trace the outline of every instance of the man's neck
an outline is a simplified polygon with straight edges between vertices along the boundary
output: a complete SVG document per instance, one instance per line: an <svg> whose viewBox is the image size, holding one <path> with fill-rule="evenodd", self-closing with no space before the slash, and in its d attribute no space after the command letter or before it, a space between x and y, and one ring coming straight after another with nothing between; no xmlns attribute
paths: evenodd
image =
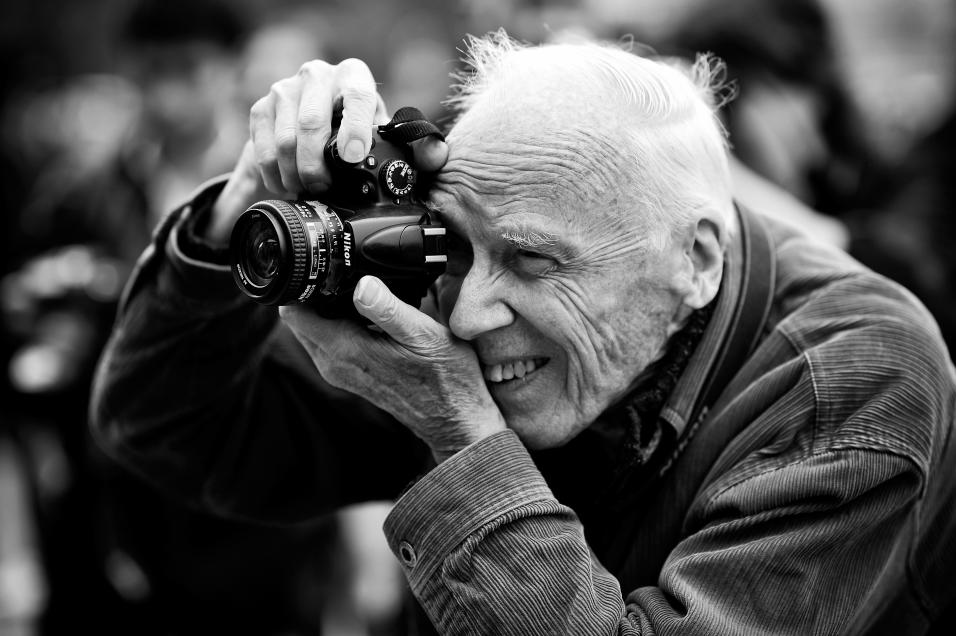
<svg viewBox="0 0 956 636"><path fill-rule="evenodd" d="M692 356L708 325L716 302L712 301L708 306L692 312L684 319L682 327L669 339L661 354L640 374L624 397L607 410L589 429L609 444L616 454L627 455L623 459L629 463L653 452L658 437L655 431L659 424L658 417Z"/></svg>

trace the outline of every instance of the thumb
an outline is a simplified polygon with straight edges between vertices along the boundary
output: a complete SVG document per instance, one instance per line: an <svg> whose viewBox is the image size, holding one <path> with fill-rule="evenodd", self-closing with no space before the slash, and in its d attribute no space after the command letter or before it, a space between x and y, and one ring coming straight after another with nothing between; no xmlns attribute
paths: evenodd
<svg viewBox="0 0 956 636"><path fill-rule="evenodd" d="M443 327L431 318L401 300L390 291L381 280L373 276L364 276L359 282L353 294L353 301L357 311L363 316L373 322L394 340L408 349L417 352L435 348L445 339Z"/></svg>
<svg viewBox="0 0 956 636"><path fill-rule="evenodd" d="M435 172L441 169L448 159L449 150L446 142L432 135L428 136L410 143L414 155L416 168L428 172Z"/></svg>

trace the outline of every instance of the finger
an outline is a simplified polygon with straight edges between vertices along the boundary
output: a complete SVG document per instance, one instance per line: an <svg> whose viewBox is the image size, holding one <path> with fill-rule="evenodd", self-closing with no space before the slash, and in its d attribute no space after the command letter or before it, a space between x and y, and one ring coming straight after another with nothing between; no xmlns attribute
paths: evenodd
<svg viewBox="0 0 956 636"><path fill-rule="evenodd" d="M342 98L343 110L337 141L340 156L346 161L352 163L362 161L370 149L373 126L380 102L373 76L367 66L359 60L351 58L342 61L337 65L338 85L338 95Z"/></svg>
<svg viewBox="0 0 956 636"><path fill-rule="evenodd" d="M284 192L277 162L274 134L275 128L275 110L273 98L269 95L258 100L252 107L250 111L250 134L254 148L255 162L263 183L270 191L280 194Z"/></svg>
<svg viewBox="0 0 956 636"><path fill-rule="evenodd" d="M299 178L304 187L310 191L320 192L328 189L331 184L331 176L324 160L324 148L331 133L331 126L334 103L333 86L333 67L325 62L317 60L305 64L301 67L298 74L302 84L297 123L297 137L296 160Z"/></svg>
<svg viewBox="0 0 956 636"><path fill-rule="evenodd" d="M432 135L420 139L412 142L411 145L414 155L416 167L423 171L434 172L442 168L446 163L448 158L449 150L446 142Z"/></svg>
<svg viewBox="0 0 956 636"><path fill-rule="evenodd" d="M313 312L308 311L299 305L283 305L278 308L278 312L280 317L290 328L297 337L304 341L314 345L320 339L311 335L320 325L315 324L317 320L322 320Z"/></svg>
<svg viewBox="0 0 956 636"><path fill-rule="evenodd" d="M307 349L311 353L323 359L331 359L336 357L330 353L337 339L328 335L335 331L346 332L353 327L345 321L336 321L323 318L312 309L303 304L279 306L279 316L290 328L294 334Z"/></svg>
<svg viewBox="0 0 956 636"><path fill-rule="evenodd" d="M245 143L239 159L227 182L212 208L212 213L204 234L207 239L219 244L227 243L235 221L246 208L256 201L269 197L269 193L264 188L258 168L255 161L255 152L253 144L250 140Z"/></svg>
<svg viewBox="0 0 956 636"><path fill-rule="evenodd" d="M304 190L303 185L299 178L296 161L298 140L297 139L297 126L301 89L299 81L295 78L288 78L273 84L271 91L275 105L275 126L274 137L276 148L277 160L281 181L286 191L297 195Z"/></svg>
<svg viewBox="0 0 956 636"><path fill-rule="evenodd" d="M368 351L368 343L361 340L368 337L364 329L354 322L345 320L331 320L320 317L313 309L303 305L289 305L279 307L279 315L309 355L320 374L326 381L335 386L345 388L355 371L354 359L357 355L366 356Z"/></svg>
<svg viewBox="0 0 956 636"><path fill-rule="evenodd" d="M443 328L436 322L416 309L400 300L375 276L364 276L359 282L353 294L354 305L359 313L373 322L394 340L411 351L422 352L436 348L446 339Z"/></svg>

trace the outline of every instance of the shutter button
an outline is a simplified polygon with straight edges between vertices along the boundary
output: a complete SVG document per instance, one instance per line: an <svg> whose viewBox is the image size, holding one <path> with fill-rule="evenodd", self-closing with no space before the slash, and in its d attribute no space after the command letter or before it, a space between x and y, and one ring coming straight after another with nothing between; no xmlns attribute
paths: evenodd
<svg viewBox="0 0 956 636"><path fill-rule="evenodd" d="M417 555L411 544L406 541L402 541L399 546L399 555L401 560L407 567L412 568L417 564Z"/></svg>

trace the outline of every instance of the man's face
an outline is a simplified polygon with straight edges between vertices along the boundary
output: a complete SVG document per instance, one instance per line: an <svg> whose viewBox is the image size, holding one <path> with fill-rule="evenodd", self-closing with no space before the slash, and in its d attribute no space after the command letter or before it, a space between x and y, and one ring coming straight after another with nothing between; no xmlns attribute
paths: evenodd
<svg viewBox="0 0 956 636"><path fill-rule="evenodd" d="M673 331L682 306L673 281L680 252L672 243L661 251L650 247L640 226L641 210L630 209L613 170L594 165L608 148L581 147L589 141L571 135L534 139L525 132L535 130L534 122L511 119L505 126L492 114L493 121L475 115L462 120L449 136L450 160L439 175L431 198L452 233L448 271L439 281L439 308L456 336L471 342L480 360L487 385L509 425L532 449L560 446L584 429L604 410L625 395L648 365L662 353L668 337ZM607 156L606 162L611 165L618 158Z"/></svg>

